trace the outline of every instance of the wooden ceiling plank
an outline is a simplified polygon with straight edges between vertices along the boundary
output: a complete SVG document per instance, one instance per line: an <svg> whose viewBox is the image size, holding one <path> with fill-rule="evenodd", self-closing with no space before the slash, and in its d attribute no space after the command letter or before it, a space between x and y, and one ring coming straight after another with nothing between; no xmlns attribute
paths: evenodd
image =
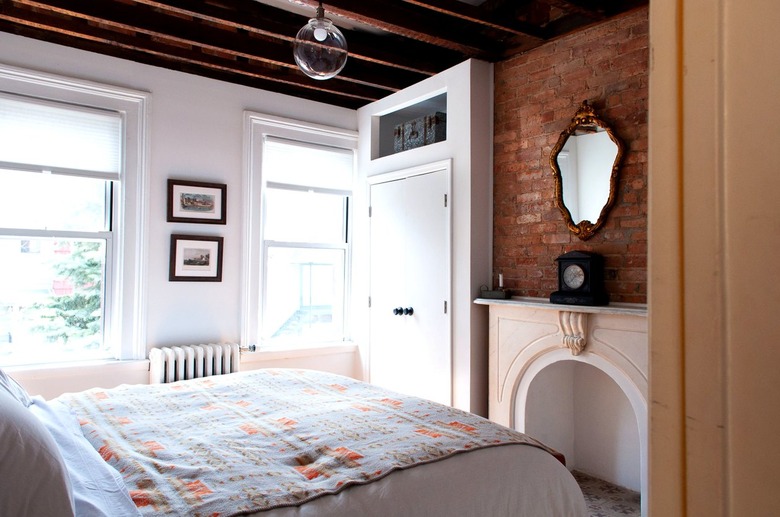
<svg viewBox="0 0 780 517"><path fill-rule="evenodd" d="M188 15L217 24L230 26L270 37L277 37L292 44L299 29L304 26L308 18L254 1L222 0L218 2L193 2L189 0L135 0L135 2L153 6L163 10ZM462 61L453 52L430 45L422 45L419 41L396 39L389 41L381 36L342 28L348 43L351 58L428 75L433 75L441 70L439 63L444 62L454 63ZM405 59L398 58L405 55Z"/></svg>
<svg viewBox="0 0 780 517"><path fill-rule="evenodd" d="M501 43L494 38L483 36L479 26L468 23L455 23L459 21L429 9L424 9L408 4L403 0L384 0L380 2L361 0L329 0L325 8L327 17L330 12L334 21L339 17L393 34L461 52L466 56L494 62L501 51ZM314 0L302 0L298 3L316 6L318 2Z"/></svg>
<svg viewBox="0 0 780 517"><path fill-rule="evenodd" d="M85 31L86 24L51 16L44 13L27 12L22 16L17 16L4 9L0 14L0 19L21 26L27 26L39 32L44 31L49 33L88 41L91 45L89 50L111 50L110 54L120 57L126 52L142 53L157 59L156 64L160 67L159 60L169 62L166 68L181 69L176 66L171 66L171 62L195 66L225 73L236 74L265 81L271 90L286 93L286 89L293 87L299 90L326 92L336 97L347 98L364 103L383 97L387 94L386 87L372 88L362 85L338 84L311 80L295 68L286 72L282 69L270 69L250 60L245 62L224 59L217 56L179 46L164 46L157 42L155 49L143 44L146 39L104 28L94 26ZM72 40L68 40L74 47Z"/></svg>
<svg viewBox="0 0 780 517"><path fill-rule="evenodd" d="M543 41L545 37L544 31L540 30L538 26L523 22L516 18L498 17L492 16L489 10L461 2L454 2L450 0L404 0L405 2L449 16L461 19L479 25L505 32L514 36L523 36Z"/></svg>
<svg viewBox="0 0 780 517"><path fill-rule="evenodd" d="M145 6L133 5L103 0L99 2L81 2L70 0L20 0L19 4L42 9L48 9L59 14L79 17L98 23L107 24L118 29L143 33L162 42L167 41L173 44L196 46L209 51L228 54L234 57L261 61L282 69L299 70L293 59L291 47L274 39L259 40L248 36L245 32L221 29L211 25L189 21L178 16L173 17ZM380 85L388 94L423 79L428 76L408 72L403 70L389 73L373 63L350 62L350 67L337 76L336 81L361 83L373 87Z"/></svg>
<svg viewBox="0 0 780 517"><path fill-rule="evenodd" d="M578 15L595 21L599 21L605 19L604 3L602 0L594 1L591 0L587 5L581 5L573 1L567 0L546 0L551 6L556 8L571 15Z"/></svg>

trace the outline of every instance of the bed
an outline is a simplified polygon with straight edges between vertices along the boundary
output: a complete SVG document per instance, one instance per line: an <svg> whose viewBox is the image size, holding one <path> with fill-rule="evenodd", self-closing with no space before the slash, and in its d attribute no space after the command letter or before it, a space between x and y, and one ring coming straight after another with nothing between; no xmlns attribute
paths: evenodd
<svg viewBox="0 0 780 517"><path fill-rule="evenodd" d="M425 400L389 391L345 377L311 370L266 369L157 385L130 385L66 394L49 401L30 396L0 369L0 514L21 516L258 515L263 517L350 516L586 516L583 494L557 454L534 439L474 415Z"/></svg>

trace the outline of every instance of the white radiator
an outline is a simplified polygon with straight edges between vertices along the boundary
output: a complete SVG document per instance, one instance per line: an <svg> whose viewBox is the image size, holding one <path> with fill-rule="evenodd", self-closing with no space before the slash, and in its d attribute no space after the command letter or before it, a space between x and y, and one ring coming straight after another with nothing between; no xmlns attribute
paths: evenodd
<svg viewBox="0 0 780 517"><path fill-rule="evenodd" d="M154 348L149 352L150 366L150 384L167 383L181 380L199 378L236 372L240 370L240 348L238 344L204 344Z"/></svg>

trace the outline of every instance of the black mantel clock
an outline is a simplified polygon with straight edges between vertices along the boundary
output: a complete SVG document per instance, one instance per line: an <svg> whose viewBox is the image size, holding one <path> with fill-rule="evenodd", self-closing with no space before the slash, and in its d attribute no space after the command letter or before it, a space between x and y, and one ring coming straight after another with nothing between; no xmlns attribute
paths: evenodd
<svg viewBox="0 0 780 517"><path fill-rule="evenodd" d="M550 303L562 304L596 306L609 304L609 297L604 288L604 261L602 256L592 252L572 251L559 256L556 260L558 264L558 291L553 292L550 296Z"/></svg>

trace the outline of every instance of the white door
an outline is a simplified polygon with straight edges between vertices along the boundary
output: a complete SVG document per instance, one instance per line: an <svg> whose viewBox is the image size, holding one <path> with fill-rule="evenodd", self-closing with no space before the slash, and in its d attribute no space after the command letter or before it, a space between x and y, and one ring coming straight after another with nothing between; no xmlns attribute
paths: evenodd
<svg viewBox="0 0 780 517"><path fill-rule="evenodd" d="M371 382L390 389L451 405L451 346L449 306L451 285L450 272L450 174L448 166L417 174L370 185L371 287L369 373Z"/></svg>

